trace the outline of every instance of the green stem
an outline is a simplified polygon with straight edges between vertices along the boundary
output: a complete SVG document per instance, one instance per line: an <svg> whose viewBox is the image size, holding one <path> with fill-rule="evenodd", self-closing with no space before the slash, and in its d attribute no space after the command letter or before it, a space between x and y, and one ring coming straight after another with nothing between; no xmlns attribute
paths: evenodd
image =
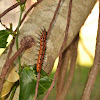
<svg viewBox="0 0 100 100"><path fill-rule="evenodd" d="M21 24L21 20L24 9L22 8L25 6L20 5L20 15L18 24L17 29L16 42L16 44L17 52L19 48L18 43L19 30L20 24ZM14 96L16 89L18 85L18 84L15 83L15 85L13 89L9 100L12 100ZM21 73L21 65L20 56L18 56L19 68L19 76Z"/></svg>
<svg viewBox="0 0 100 100"><path fill-rule="evenodd" d="M14 96L17 86L15 85L13 89L9 100L12 100Z"/></svg>
<svg viewBox="0 0 100 100"><path fill-rule="evenodd" d="M18 42L19 30L20 25L22 16L23 11L21 7L20 10L20 15L18 25L17 29L16 42L16 47L18 51L19 45L18 47ZM21 65L20 56L18 56L19 68L19 76L21 72Z"/></svg>
<svg viewBox="0 0 100 100"><path fill-rule="evenodd" d="M20 15L18 25L17 29L16 42L16 47L18 51L19 46L18 45L18 41L19 29L22 16L23 11L21 7L20 10ZM16 90L17 86L16 84L13 89L9 100L12 100ZM20 56L18 56L19 68L19 76L21 73L21 65Z"/></svg>

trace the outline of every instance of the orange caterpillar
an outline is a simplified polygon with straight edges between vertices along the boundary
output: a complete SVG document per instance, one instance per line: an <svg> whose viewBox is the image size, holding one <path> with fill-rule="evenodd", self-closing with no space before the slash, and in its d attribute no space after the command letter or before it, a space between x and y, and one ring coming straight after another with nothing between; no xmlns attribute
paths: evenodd
<svg viewBox="0 0 100 100"><path fill-rule="evenodd" d="M47 33L45 29L43 30L42 31L40 38L40 48L38 56L37 64L36 68L37 72L40 72L42 67L44 57L46 49L46 45Z"/></svg>

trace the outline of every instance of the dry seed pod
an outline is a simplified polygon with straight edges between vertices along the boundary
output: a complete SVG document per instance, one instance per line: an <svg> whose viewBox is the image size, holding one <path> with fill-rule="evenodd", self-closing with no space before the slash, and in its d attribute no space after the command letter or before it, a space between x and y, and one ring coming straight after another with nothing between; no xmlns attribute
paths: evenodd
<svg viewBox="0 0 100 100"><path fill-rule="evenodd" d="M35 40L30 36L25 36L25 38L24 36L20 42L21 46L22 46L26 49L25 50L32 47L34 44L35 46Z"/></svg>

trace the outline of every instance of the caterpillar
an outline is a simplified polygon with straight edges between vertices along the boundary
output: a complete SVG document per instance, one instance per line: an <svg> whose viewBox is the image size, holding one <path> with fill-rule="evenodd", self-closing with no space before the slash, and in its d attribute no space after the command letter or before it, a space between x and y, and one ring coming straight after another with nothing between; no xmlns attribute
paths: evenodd
<svg viewBox="0 0 100 100"><path fill-rule="evenodd" d="M42 66L43 62L46 49L46 45L47 33L44 27L44 30L42 30L40 38L40 48L39 52L38 57L36 68L36 71L39 72L41 71Z"/></svg>

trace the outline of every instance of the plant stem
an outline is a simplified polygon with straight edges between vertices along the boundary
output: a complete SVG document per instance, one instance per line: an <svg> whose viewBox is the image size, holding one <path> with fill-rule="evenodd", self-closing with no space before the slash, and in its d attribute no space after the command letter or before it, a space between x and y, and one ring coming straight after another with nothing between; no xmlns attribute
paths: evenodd
<svg viewBox="0 0 100 100"><path fill-rule="evenodd" d="M20 15L18 25L17 29L16 42L16 47L18 51L19 46L18 45L18 41L19 29L21 21L23 11L21 7L20 10ZM21 65L20 56L18 56L19 68L19 76L21 72Z"/></svg>
<svg viewBox="0 0 100 100"><path fill-rule="evenodd" d="M17 86L16 84L13 89L9 100L12 100L14 96Z"/></svg>
<svg viewBox="0 0 100 100"><path fill-rule="evenodd" d="M18 41L19 29L21 21L23 11L21 7L20 8L20 15L18 24L17 31L16 40L16 44L17 52L19 47L18 45ZM9 100L12 100L16 90L16 86L14 86L12 93ZM19 68L19 76L21 73L21 65L20 56L18 56Z"/></svg>
<svg viewBox="0 0 100 100"><path fill-rule="evenodd" d="M19 30L20 25L22 16L23 10L20 5L20 15L18 24L17 31L16 40L16 44L17 52L19 47L18 45L18 42ZM19 68L19 76L21 73L21 65L20 56L18 56ZM12 93L9 100L12 100L16 89L16 86L14 86Z"/></svg>
<svg viewBox="0 0 100 100"><path fill-rule="evenodd" d="M19 6L19 3L15 3L15 4L8 8L3 12L0 14L0 18L1 18L9 12ZM20 4L21 3L22 4L27 1L25 0L21 0Z"/></svg>
<svg viewBox="0 0 100 100"><path fill-rule="evenodd" d="M1 93L5 79L5 77L8 71L9 67L10 65L11 67L11 65L16 58L20 55L25 48L24 47L20 47L16 53L11 57L6 66L5 71L1 73L2 77L2 78L0 86L0 93ZM4 66L5 66L5 65L4 64Z"/></svg>
<svg viewBox="0 0 100 100"><path fill-rule="evenodd" d="M39 84L40 78L40 72L39 72L37 77L37 81L36 86L34 99L35 100L37 99L38 91Z"/></svg>
<svg viewBox="0 0 100 100"><path fill-rule="evenodd" d="M23 38L20 43L21 45L21 46L18 50L9 60L6 65L6 68L5 66L4 64L3 69L5 67L5 69L6 70L2 71L1 75L0 79L1 77L0 84L0 93L1 93L5 79L7 73L9 68L10 68L11 65L17 57L21 54L23 50L26 50L30 48L34 45L35 45L34 37L33 39L31 36L27 36Z"/></svg>
<svg viewBox="0 0 100 100"><path fill-rule="evenodd" d="M43 100L47 100L48 97L52 89L53 88L58 74L61 63L62 56L63 50L67 40L67 38L69 27L71 14L72 2L72 0L70 0L69 3L68 16L67 14L68 18L67 16L67 22L65 34L64 40L60 49L59 56L59 60L56 72L55 73L53 80L51 84L50 88L49 88L47 93L43 99ZM56 11L59 7L61 5L59 3L61 3L61 0L59 0L59 1ZM49 32L48 31L48 33L49 33Z"/></svg>
<svg viewBox="0 0 100 100"><path fill-rule="evenodd" d="M72 83L75 71L76 60L77 56L77 52L78 42L79 39L78 34L75 39L71 45L71 56L70 67L68 75L67 80L61 92L60 97L60 98L56 100L65 100L67 95L68 95L68 93Z"/></svg>

